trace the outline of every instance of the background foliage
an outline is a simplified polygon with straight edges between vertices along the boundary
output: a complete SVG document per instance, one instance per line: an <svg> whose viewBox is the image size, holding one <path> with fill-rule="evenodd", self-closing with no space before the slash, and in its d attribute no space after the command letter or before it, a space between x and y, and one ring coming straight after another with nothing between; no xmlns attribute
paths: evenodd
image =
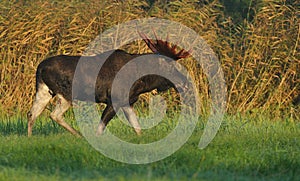
<svg viewBox="0 0 300 181"><path fill-rule="evenodd" d="M169 1L165 0L151 1L144 0L140 1L134 0L125 1L117 0L100 1L94 0L50 0L17 0L13 1L3 0L0 4L0 110L8 115L20 111L29 111L35 91L35 71L38 64L46 57L61 54L80 55L89 43L100 33L116 24L137 18L150 17L157 17L179 22L193 29L202 36L218 55L225 75L228 89L228 103L227 107L228 113L249 113L257 112L264 113L276 118L282 115L299 117L299 106L292 106L292 102L300 93L300 57L299 53L300 21L299 1L287 0L244 0L238 1L210 0L200 1L192 0L188 1L182 0ZM187 66L193 74L200 91L201 99L205 101L209 97L208 86L204 76L199 67L182 60L181 62ZM138 50L133 45L126 49L131 52Z"/></svg>

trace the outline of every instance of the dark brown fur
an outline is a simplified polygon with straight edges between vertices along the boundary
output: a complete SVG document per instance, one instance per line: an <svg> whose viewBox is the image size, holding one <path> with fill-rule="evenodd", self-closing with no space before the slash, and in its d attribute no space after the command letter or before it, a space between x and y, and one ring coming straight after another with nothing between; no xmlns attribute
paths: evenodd
<svg viewBox="0 0 300 181"><path fill-rule="evenodd" d="M43 110L51 98L57 95L58 101L55 110L51 113L50 117L73 134L79 134L63 120L63 114L71 105L73 99L85 101L94 101L97 103L105 103L107 106L102 114L101 119L97 133L101 134L108 123L116 114L112 104L111 91L112 83L116 75L125 64L136 58L144 56L152 61L156 61L160 58L166 59L166 57L154 54L130 54L122 50L113 50L94 56L84 56L86 57L61 55L48 58L41 62L37 68L36 77L36 99L28 115L28 135L32 135L32 127L35 120ZM154 90L163 91L175 86L171 81L158 75L147 75L135 81L130 90L129 95L129 105L131 106L137 101L140 94ZM159 40L157 45L145 37L147 44L151 46L151 49L164 55L165 54L176 60L187 56L190 54L182 50L177 54L174 48L170 48L170 44ZM133 110L126 108L124 111L130 123L136 126L135 131L140 135L140 127L136 119L133 119ZM119 99L117 105L117 109L128 106L128 100ZM102 66L97 76L96 82L92 81L92 73ZM135 73L138 66L133 65L128 73L125 77ZM81 66L77 67L79 60L86 61L86 66ZM74 83L74 78L75 70L80 72L81 77L77 77ZM79 89L72 90L73 83L78 85ZM119 94L122 94L121 89L126 83L118 85L120 88ZM184 76L180 77L184 81ZM122 97L117 95L117 98ZM168 61L172 61L170 58Z"/></svg>

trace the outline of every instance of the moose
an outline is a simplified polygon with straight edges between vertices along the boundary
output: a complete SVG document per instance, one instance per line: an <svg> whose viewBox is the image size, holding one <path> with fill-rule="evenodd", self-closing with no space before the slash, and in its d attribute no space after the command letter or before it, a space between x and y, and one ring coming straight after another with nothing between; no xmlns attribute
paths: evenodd
<svg viewBox="0 0 300 181"><path fill-rule="evenodd" d="M112 101L111 89L114 78L124 65L136 58L143 57L156 61L159 59L164 59L168 61L175 61L190 56L190 52L183 49L179 51L176 45L172 45L167 41L159 40L156 35L156 40L148 38L145 34L138 32L146 44L152 51L152 53L138 54L131 54L119 49L115 50L111 50L94 56L76 56L60 55L47 58L38 65L36 72L36 92L35 99L31 108L27 115L28 123L28 136L32 136L32 130L34 123L38 116L42 113L46 106L52 98L56 97L57 101L54 109L50 114L51 119L73 134L80 136L80 134L67 123L63 120L63 114L71 107L73 98L83 101L93 101L97 103L104 103L106 106L101 116L98 127L96 131L96 135L100 135L104 132L105 128L111 119L116 115L116 111L113 106ZM141 135L141 128L133 110L133 105L138 99L139 95L157 89L158 92L165 91L173 87L177 91L181 91L177 89L185 85L176 85L169 80L161 76L150 74L142 77L135 81L131 87L129 93L129 105L121 101L117 109L122 109L128 121L132 126L137 134ZM93 86L94 90L80 91L77 96L72 90L73 80L76 68L80 58L84 59L95 64L102 63L101 69L97 75L95 86ZM81 71L86 72L79 83L83 89L88 88L89 80L88 68ZM94 100L87 100L92 96L87 96L90 92L94 93ZM132 75L132 72L127 73Z"/></svg>

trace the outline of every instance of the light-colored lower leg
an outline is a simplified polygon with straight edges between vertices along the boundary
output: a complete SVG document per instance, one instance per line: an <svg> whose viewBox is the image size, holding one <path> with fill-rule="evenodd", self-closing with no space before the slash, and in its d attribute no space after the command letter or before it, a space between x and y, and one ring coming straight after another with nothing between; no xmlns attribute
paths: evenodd
<svg viewBox="0 0 300 181"><path fill-rule="evenodd" d="M139 123L136 115L132 107L124 107L122 108L124 112L126 117L127 117L129 123L131 124L135 131L137 135L141 135L141 127Z"/></svg>
<svg viewBox="0 0 300 181"><path fill-rule="evenodd" d="M100 136L99 135L103 134L104 131L107 125L111 119L115 116L116 112L115 112L113 107L109 103L109 106L108 104L102 114L100 122L97 129L96 136Z"/></svg>
<svg viewBox="0 0 300 181"><path fill-rule="evenodd" d="M63 118L63 114L68 110L71 105L62 95L58 94L58 98L56 106L54 110L50 115L52 119L62 126L67 130L73 134L79 136L79 135L70 125L65 122Z"/></svg>
<svg viewBox="0 0 300 181"><path fill-rule="evenodd" d="M106 126L105 125L103 122L100 122L97 129L96 136L98 136L102 135L104 131Z"/></svg>
<svg viewBox="0 0 300 181"><path fill-rule="evenodd" d="M44 84L40 84L38 87L38 88L35 99L33 103L33 105L31 109L28 113L27 115L28 121L28 136L30 137L32 134L32 128L36 119L42 112L45 108L48 103L52 97L50 93L49 92L49 88Z"/></svg>

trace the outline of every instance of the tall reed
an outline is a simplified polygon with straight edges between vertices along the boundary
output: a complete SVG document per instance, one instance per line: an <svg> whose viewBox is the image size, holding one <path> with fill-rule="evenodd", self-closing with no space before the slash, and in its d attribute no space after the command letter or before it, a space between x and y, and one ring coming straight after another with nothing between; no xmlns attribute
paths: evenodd
<svg viewBox="0 0 300 181"><path fill-rule="evenodd" d="M231 17L225 16L223 7L217 0L207 1L168 1L160 0L151 2L134 0L124 1L113 0L107 1L86 0L82 1L74 0L35 1L31 0L21 1L13 1L3 0L0 5L0 98L0 110L6 114L13 113L17 111L27 111L31 105L35 90L35 71L37 66L44 58L58 54L81 55L91 40L99 34L114 25L133 19L147 17L157 17L179 22L193 29L206 40L219 57L225 75L228 92L228 100L227 109L228 113L245 112L265 112L276 118L282 115L295 115L299 117L299 107L291 107L292 99L300 94L300 58L299 53L300 21L299 5L298 1L274 0L264 0L254 8L255 14L252 20L245 19L242 24L234 24ZM209 91L208 82L201 68L190 60L180 60L188 68L198 88L202 107L208 107ZM146 46L141 43L133 44L124 48L129 52L146 51ZM147 94L141 98L147 99Z"/></svg>

